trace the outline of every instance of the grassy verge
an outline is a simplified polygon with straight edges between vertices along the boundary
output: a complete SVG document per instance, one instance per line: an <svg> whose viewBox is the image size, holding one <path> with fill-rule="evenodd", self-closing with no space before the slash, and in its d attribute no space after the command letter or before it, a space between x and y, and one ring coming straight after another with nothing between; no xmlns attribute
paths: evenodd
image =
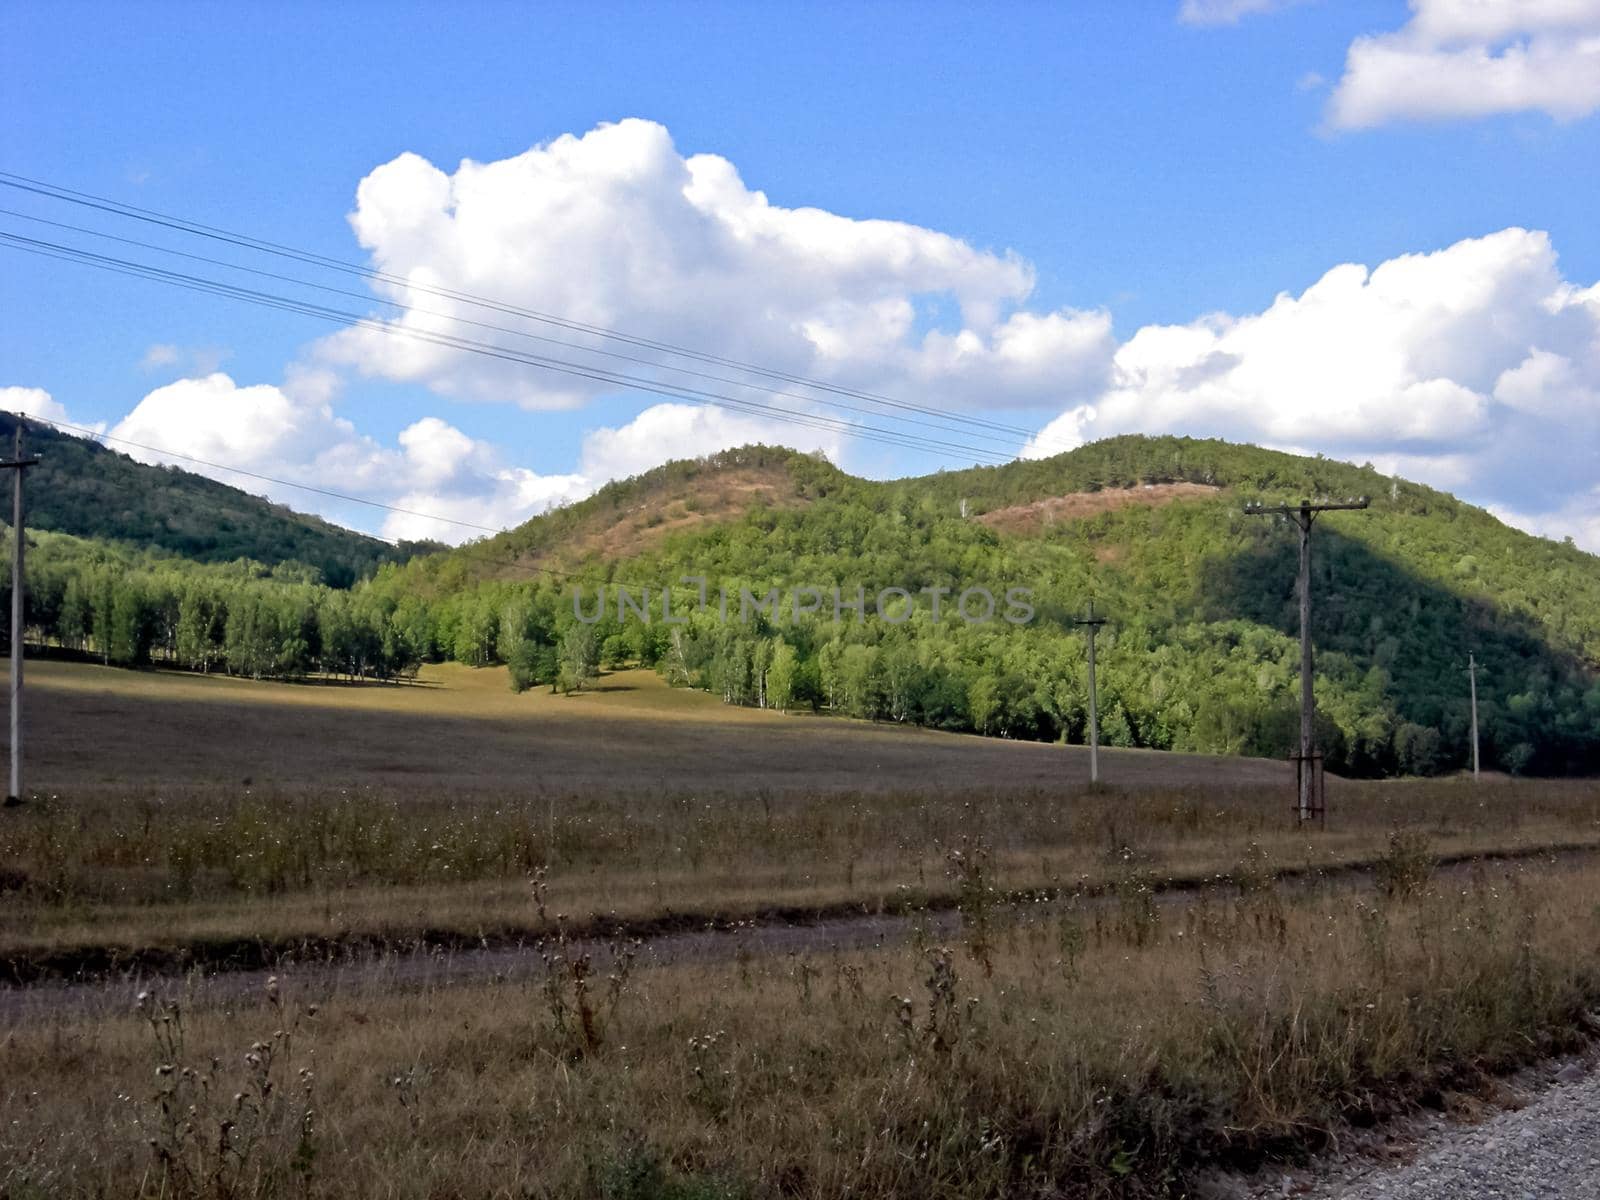
<svg viewBox="0 0 1600 1200"><path fill-rule="evenodd" d="M1242 787L1052 793L1029 791L928 797L903 794L387 799L368 791L67 798L8 812L1 819L0 969L14 982L130 964L263 963L289 952L321 954L354 948L481 944L547 936L559 922L571 931L648 933L749 918L797 920L820 916L950 906L959 894L950 853L982 842L989 879L1002 891L1033 894L1113 889L1136 877L1157 885L1192 885L1237 871L1246 849L1268 871L1328 872L1386 854L1393 830L1414 830L1442 855L1513 854L1538 847L1600 845L1600 790L1581 783L1343 785L1329 830L1297 831L1279 789Z"/></svg>
<svg viewBox="0 0 1600 1200"><path fill-rule="evenodd" d="M1582 862L1431 877L1421 841L1398 839L1375 892L1280 890L1267 875L1244 876L1235 896L1159 907L1139 888L1082 911L1005 904L970 857L955 879L963 923L957 940L862 953L739 957L729 963L658 967L624 952L602 964L552 944L545 981L395 994L364 984L313 997L286 976L254 1005L187 1013L180 996L149 996L121 1017L14 1028L0 1044L0 1194L25 1195L340 1195L358 1178L364 1195L456 1195L649 1197L1179 1195L1200 1169L1313 1151L1338 1129L1573 1043L1600 994L1600 867Z"/></svg>

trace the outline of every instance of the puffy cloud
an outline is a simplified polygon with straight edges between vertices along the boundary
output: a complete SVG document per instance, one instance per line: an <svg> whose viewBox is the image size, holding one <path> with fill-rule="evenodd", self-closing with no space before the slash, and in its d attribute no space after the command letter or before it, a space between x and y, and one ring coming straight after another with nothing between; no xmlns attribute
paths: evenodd
<svg viewBox="0 0 1600 1200"><path fill-rule="evenodd" d="M1203 26L1228 25L1236 24L1244 17L1275 12L1304 2L1304 0L1183 0L1179 10L1179 20L1187 24Z"/></svg>
<svg viewBox="0 0 1600 1200"><path fill-rule="evenodd" d="M504 465L493 449L435 418L422 418L401 432L396 446L384 446L335 414L330 403L333 380L317 371L298 371L282 387L268 384L241 386L223 372L179 381L151 391L110 433L132 454L147 461L168 461L253 491L264 487L273 498L297 508L331 512L373 528L368 512L320 497L291 485L325 488L462 522L457 524L404 513L388 513L378 526L385 536L460 541L485 529L515 523L573 494L575 476L544 477ZM203 464L217 463L285 481L276 484Z"/></svg>
<svg viewBox="0 0 1600 1200"><path fill-rule="evenodd" d="M1499 113L1539 110L1564 121L1585 116L1600 108L1600 0L1412 0L1412 19L1399 31L1358 38L1349 47L1344 74L1329 101L1329 123L1339 128L1367 128L1395 120L1476 117Z"/></svg>
<svg viewBox="0 0 1600 1200"><path fill-rule="evenodd" d="M366 486L382 479L380 447L358 434L350 422L336 416L322 393L264 384L241 386L225 373L217 372L202 377L181 379L151 391L110 431L113 438L157 447L181 456L235 466L258 473L319 480L340 479L348 486ZM193 466L182 459L134 447L130 452L149 461L169 460ZM238 476L211 470L218 478L237 480Z"/></svg>
<svg viewBox="0 0 1600 1200"><path fill-rule="evenodd" d="M412 513L389 513L382 526L386 537L441 540L454 543L475 535L473 527L509 528L545 510L589 494L594 489L582 474L541 475L528 469L505 464L500 453L489 444L470 437L437 417L425 417L399 432L399 452L388 456L393 478L406 486L390 502ZM431 517L449 518L464 524L447 525Z"/></svg>
<svg viewBox="0 0 1600 1200"><path fill-rule="evenodd" d="M423 337L443 333L758 400L759 393L599 357L597 338L502 311L487 312L419 289L466 293L659 342L717 348L720 355L858 387L902 391L934 404L1025 404L1057 401L1098 385L1113 345L1105 313L1025 309L1034 281L1031 267L1015 255L984 252L944 233L889 220L859 220L812 208L782 208L745 184L730 161L708 153L684 157L660 124L628 119L490 163L463 161L452 175L409 152L375 169L360 183L351 224L376 267L404 282L379 287L385 297L413 307L391 323L402 333ZM323 355L374 376L422 383L444 396L515 401L529 408L571 408L619 387L374 330L356 328L326 340ZM455 316L504 327L491 331L452 324ZM649 360L651 349L612 347ZM699 364L697 369L728 376L731 369ZM571 343L555 348L529 335Z"/></svg>
<svg viewBox="0 0 1600 1200"><path fill-rule="evenodd" d="M503 452L438 418L425 417L402 429L391 447L361 433L330 407L335 381L319 370L298 370L282 385L240 385L223 372L155 388L110 432L124 450L145 461L168 462L256 491L302 510L314 510L380 530L385 537L459 542L496 528L510 527L550 508L587 496L607 481L644 471L672 458L694 457L753 442L779 443L838 455L840 435L691 404L662 404L645 409L625 425L591 429L584 438L579 468L567 474L542 474L507 462ZM59 407L41 390L16 388L0 390L0 398L18 393L14 407L60 417ZM296 484L354 495L409 511L382 515L304 490ZM222 464L285 482L271 482L223 469Z"/></svg>
<svg viewBox="0 0 1600 1200"><path fill-rule="evenodd" d="M1092 402L1073 406L1043 429L1028 453L1039 456L1091 438L1126 432L1171 432L1254 441L1287 449L1310 448L1360 460L1499 506L1526 528L1573 533L1600 551L1592 520L1582 515L1600 475L1600 285L1585 289L1564 281L1546 234L1514 228L1431 253L1401 256L1371 270L1356 264L1338 265L1298 296L1282 294L1263 312L1246 316L1211 315L1184 326L1145 326L1117 350L1110 385Z"/></svg>
<svg viewBox="0 0 1600 1200"><path fill-rule="evenodd" d="M49 392L41 388L18 386L0 387L0 411L23 414L47 421L69 422L70 418L65 407L54 399Z"/></svg>

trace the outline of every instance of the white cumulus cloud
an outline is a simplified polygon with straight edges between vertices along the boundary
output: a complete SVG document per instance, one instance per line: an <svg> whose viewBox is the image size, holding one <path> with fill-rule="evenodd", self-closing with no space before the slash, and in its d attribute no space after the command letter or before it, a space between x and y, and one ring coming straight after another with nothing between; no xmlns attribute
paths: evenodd
<svg viewBox="0 0 1600 1200"><path fill-rule="evenodd" d="M282 385L240 385L224 373L177 381L151 391L111 432L118 448L146 461L174 463L304 510L328 512L395 538L426 538L455 542L519 521L590 490L580 475L544 476L506 464L497 450L433 416L418 420L401 431L394 446L383 445L334 412L330 401L335 382L322 372L299 370ZM336 491L427 514L389 512L377 519L367 511L304 490L296 484ZM284 482L253 478L221 467L233 467Z"/></svg>
<svg viewBox="0 0 1600 1200"><path fill-rule="evenodd" d="M1330 99L1328 116L1331 126L1350 129L1367 128L1393 121L1477 117L1500 113L1540 111L1562 121L1587 116L1600 107L1600 0L1413 0L1411 21L1397 31L1357 38L1348 49L1345 70Z"/></svg>
<svg viewBox="0 0 1600 1200"><path fill-rule="evenodd" d="M177 381L152 391L109 432L115 447L145 461L171 463L272 498L303 511L319 511L390 537L458 542L519 523L550 508L582 498L610 480L636 474L674 458L692 458L752 442L780 443L838 456L841 436L705 406L669 403L648 407L622 426L592 428L584 437L578 466L569 473L543 474L510 462L499 447L469 435L436 416L423 417L400 430L393 445L384 445L335 413L330 403L335 382L323 372L298 370L282 385L241 385L224 373ZM11 408L64 419L59 407L40 389L0 389ZM361 497L408 511L381 511L343 503L295 484Z"/></svg>
<svg viewBox="0 0 1600 1200"><path fill-rule="evenodd" d="M1217 313L1183 326L1145 326L1122 345L1115 356L1111 384L1091 402L1073 406L1043 429L1029 452L1040 456L1089 439L1123 432L1178 433L1253 441L1288 449L1311 448L1383 467L1493 505L1539 532L1573 533L1600 551L1592 519L1600 510L1600 285L1584 288L1564 280L1546 234L1514 228L1429 253L1400 256L1370 270L1354 263L1337 266L1299 295L1282 294L1263 312L1237 317Z"/></svg>
<svg viewBox="0 0 1600 1200"><path fill-rule="evenodd" d="M509 528L541 512L588 494L594 488L582 474L546 475L505 463L502 454L492 445L472 438L437 417L426 417L410 425L398 434L398 450L384 455L399 489L388 501L413 512L387 514L382 531L390 538L431 539L455 543L476 535L484 527ZM452 526L431 518L442 517L461 523Z"/></svg>
<svg viewBox="0 0 1600 1200"><path fill-rule="evenodd" d="M744 183L732 162L712 154L681 155L663 125L632 119L567 136L489 164L464 160L452 174L409 152L375 169L359 184L351 225L377 268L403 282L379 285L381 293L411 309L391 322L396 330L423 338L442 333L757 400L760 393L595 356L598 339L502 310L485 311L436 294L440 290L469 294L658 342L717 349L718 355L863 388L913 392L927 404L1024 404L1059 401L1098 385L1113 344L1104 312L1029 310L1034 271L1014 254L983 251L944 233L897 221L856 219L813 208L783 208ZM323 357L373 376L424 384L443 396L516 402L528 408L572 408L620 386L498 360L407 336L356 328L325 341ZM494 331L451 323L455 316L503 327ZM649 348L613 346L638 358L655 358ZM573 346L553 346L525 335L557 338ZM727 376L730 369L699 364L697 369Z"/></svg>
<svg viewBox="0 0 1600 1200"><path fill-rule="evenodd" d="M337 416L320 390L260 384L241 386L225 373L217 372L202 377L181 379L150 391L109 433L115 439L141 445L124 448L147 461L168 461L195 468L195 458L260 473L296 477L308 474L318 479L342 478L348 486L359 487L378 481L382 475L377 444L358 434L351 422ZM229 473L211 470L219 478L230 479ZM142 446L159 447L167 456Z"/></svg>

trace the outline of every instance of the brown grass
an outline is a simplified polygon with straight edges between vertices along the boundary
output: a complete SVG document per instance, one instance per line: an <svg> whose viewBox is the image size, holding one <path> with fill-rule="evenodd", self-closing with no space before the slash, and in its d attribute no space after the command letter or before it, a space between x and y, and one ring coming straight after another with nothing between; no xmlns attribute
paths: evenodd
<svg viewBox="0 0 1600 1200"><path fill-rule="evenodd" d="M1072 493L990 511L976 518L983 523L1006 533L1030 535L1058 522L1067 522L1129 507L1158 507L1181 500L1209 497L1219 494L1221 489L1214 486L1184 482L1176 482L1125 488L1108 488L1087 492Z"/></svg>
<svg viewBox="0 0 1600 1200"><path fill-rule="evenodd" d="M1079 783L1077 750L728 708L706 695L667 688L650 672L616 672L589 695L510 694L499 671L430 667L421 686L291 685L43 662L32 673L30 778L54 794L0 815L0 959L13 979L139 957L156 963L185 952L216 960L292 947L516 940L545 932L527 903L530 874L546 869L550 911L567 914L574 928L652 927L758 916L893 910L953 902L943 855L974 836L986 839L995 883L1012 893L1103 885L1129 863L1191 882L1229 871L1251 843L1278 861L1319 870L1381 856L1394 829L1422 831L1441 854L1600 843L1600 791L1587 783L1338 783L1330 829L1301 834L1290 818L1282 763L1108 751L1105 772L1121 785L1093 792Z"/></svg>
<svg viewBox="0 0 1600 1200"><path fill-rule="evenodd" d="M188 1012L180 990L103 1021L72 1018L11 1029L0 1046L0 1193L9 1196L598 1196L613 1199L792 1196L942 1197L1180 1195L1203 1167L1314 1151L1350 1119L1368 1120L1421 1095L1475 1087L1485 1073L1571 1043L1600 990L1595 954L1600 868L1584 864L1442 876L1408 896L1278 891L1269 884L1271 860L1256 854L1257 882L1234 899L1152 909L1142 877L1130 873L1114 904L1088 908L1004 905L980 887L967 898L964 929L951 944L682 966L583 959L561 945L547 946L550 974L531 983L403 993L365 984L312 996L287 975L255 1004Z"/></svg>
<svg viewBox="0 0 1600 1200"><path fill-rule="evenodd" d="M0 957L22 976L42 964L251 942L386 945L524 938L541 946L544 965L525 981L400 988L382 971L289 971L255 1001L170 980L136 1007L130 984L94 984L122 1015L95 1017L82 992L29 992L62 1001L45 1020L14 1005L0 1045L0 1197L524 1196L659 1200L781 1196L954 1197L1180 1194L1205 1167L1315 1150L1340 1127L1572 1042L1600 994L1600 868L1590 855L1441 873L1439 856L1600 843L1600 791L1587 782L1336 784L1327 831L1294 829L1281 764L1129 752L1105 756L1118 788L1085 789L1073 751L730 709L627 672L591 696L510 695L499 672L437 668L417 688L264 684L43 664L33 673L34 780L54 795L0 814ZM780 954L745 925L727 955L671 965L623 942L605 952L567 933L847 907L908 913L904 944L835 954L803 940ZM1375 889L1332 886L1331 867L1373 860ZM1213 887L1158 903L1162 888L1210 879Z"/></svg>
<svg viewBox="0 0 1600 1200"><path fill-rule="evenodd" d="M235 788L168 796L149 790L41 802L0 816L0 862L7 863L6 903L0 907L0 961L20 980L118 960L166 961L183 952L205 959L259 958L271 948L512 942L550 932L550 913L564 913L572 930L661 929L753 918L779 919L953 905L961 889L944 871L948 853L981 838L989 882L1010 894L1108 887L1131 867L1191 885L1234 871L1246 846L1304 873L1370 861L1424 838L1431 853L1463 855L1600 844L1600 793L1588 785L1438 783L1347 785L1327 831L1297 830L1280 790L1243 787L1070 793L1016 789L960 793L548 793L543 796L388 792L366 787L334 792ZM539 919L528 895L539 871L548 913Z"/></svg>
<svg viewBox="0 0 1600 1200"><path fill-rule="evenodd" d="M485 572L486 577L523 578L527 566L554 562L573 563L598 559L612 562L633 558L655 549L671 535L740 518L754 505L763 504L775 509L801 508L811 501L797 492L793 479L784 465L765 467L735 467L697 476L678 487L653 491L622 512L596 510L562 537L559 547L553 551L519 555L514 564L496 565Z"/></svg>

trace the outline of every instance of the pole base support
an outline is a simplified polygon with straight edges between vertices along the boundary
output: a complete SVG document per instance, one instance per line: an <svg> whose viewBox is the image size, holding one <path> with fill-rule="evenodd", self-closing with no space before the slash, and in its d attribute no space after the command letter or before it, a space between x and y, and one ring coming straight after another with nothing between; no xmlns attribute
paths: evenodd
<svg viewBox="0 0 1600 1200"><path fill-rule="evenodd" d="M1293 808L1298 824L1303 826L1313 821L1325 829L1326 811L1324 757L1320 751L1312 751L1309 755L1296 752L1289 755L1287 759L1295 765L1295 801ZM1308 805L1302 809L1301 796L1307 796ZM1309 788L1305 787L1309 774Z"/></svg>

